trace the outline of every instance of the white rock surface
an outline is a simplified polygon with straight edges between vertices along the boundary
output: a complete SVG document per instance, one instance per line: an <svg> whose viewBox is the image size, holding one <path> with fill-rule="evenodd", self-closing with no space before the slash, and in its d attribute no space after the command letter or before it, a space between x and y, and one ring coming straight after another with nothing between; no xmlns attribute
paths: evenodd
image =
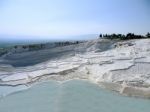
<svg viewBox="0 0 150 112"><path fill-rule="evenodd" d="M53 60L51 59L41 63L32 66L20 67L14 67L8 64L7 65L1 64L0 67L0 85L12 85L25 84L31 82L38 77L38 79L46 75L47 77L56 76L58 81L63 75L64 80L68 78L64 78L70 76L69 78L73 77L79 78L83 76L87 79L95 83L97 83L107 88L118 91L123 94L131 95L135 96L150 97L150 39L130 40L122 42L117 42L114 44L108 40L103 40L99 39L97 40L89 41L73 47L57 48L56 47L56 51L60 51L61 49L65 49L74 50L74 55L67 56L63 56L63 58L58 58ZM35 53L33 52L24 53L16 54L16 56L20 56L25 58L24 56L28 55L32 55ZM45 50L43 51L36 51L39 53L52 52L49 50ZM5 58L4 56L0 59L2 62ZM51 50L55 53L55 48ZM36 58L36 55L33 56Z"/></svg>

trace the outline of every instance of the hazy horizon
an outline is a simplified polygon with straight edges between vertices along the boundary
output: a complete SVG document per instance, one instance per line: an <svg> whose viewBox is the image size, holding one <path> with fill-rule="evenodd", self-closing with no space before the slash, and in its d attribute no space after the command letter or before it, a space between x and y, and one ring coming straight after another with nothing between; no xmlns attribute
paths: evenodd
<svg viewBox="0 0 150 112"><path fill-rule="evenodd" d="M68 36L63 36L57 37L57 36L46 38L41 38L38 36L20 36L22 35L18 36L20 35L14 36L9 35L5 36L6 35L0 36L0 47L8 47L16 45L20 45L31 44L35 44L48 43L53 42L68 41L80 41L94 39L98 38L100 36L97 34L87 34L89 35L84 35Z"/></svg>
<svg viewBox="0 0 150 112"><path fill-rule="evenodd" d="M48 0L8 0L0 0L0 12L1 16L0 21L0 39L4 38L5 40L10 39L15 39L20 40L25 39L34 40L62 40L76 38L81 35L97 34L102 33L121 33L125 34L131 32L144 35L150 30L150 0L54 0L56 1ZM81 37L84 39L87 37Z"/></svg>

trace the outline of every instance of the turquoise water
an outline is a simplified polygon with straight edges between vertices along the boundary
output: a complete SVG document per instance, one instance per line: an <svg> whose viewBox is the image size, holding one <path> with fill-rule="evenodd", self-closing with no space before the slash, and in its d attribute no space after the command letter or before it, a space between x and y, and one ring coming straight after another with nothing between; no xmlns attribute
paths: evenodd
<svg viewBox="0 0 150 112"><path fill-rule="evenodd" d="M85 81L73 80L75 81L70 81L62 84L55 82L52 81L40 84L37 85L27 90L7 96L7 97L0 99L0 112L150 112L150 100L133 98L129 97L125 97L117 94L118 93L108 91L104 89L102 89L96 85L89 83Z"/></svg>

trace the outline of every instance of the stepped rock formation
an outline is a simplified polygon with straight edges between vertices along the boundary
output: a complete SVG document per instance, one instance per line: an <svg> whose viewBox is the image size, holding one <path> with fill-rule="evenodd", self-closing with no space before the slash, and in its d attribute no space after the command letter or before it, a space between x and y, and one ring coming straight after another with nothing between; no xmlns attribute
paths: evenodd
<svg viewBox="0 0 150 112"><path fill-rule="evenodd" d="M17 48L17 53L15 49L11 49L5 54L0 57L0 85L8 85L13 86L22 85L26 85L28 86L35 82L39 82L45 80L56 80L61 81L73 79L83 79L88 80L94 83L96 83L103 87L113 90L117 91L122 94L133 96L139 96L143 97L150 98L150 39L142 39L122 41L113 41L105 39L94 39L96 40L91 40L80 43L63 45L59 45L51 47L46 47L41 49L31 50L27 49L23 51L23 48Z"/></svg>

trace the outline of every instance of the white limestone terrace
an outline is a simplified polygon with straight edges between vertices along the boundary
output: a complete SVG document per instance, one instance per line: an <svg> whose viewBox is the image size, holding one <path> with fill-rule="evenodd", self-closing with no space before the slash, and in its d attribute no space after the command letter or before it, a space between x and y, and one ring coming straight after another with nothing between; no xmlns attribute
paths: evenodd
<svg viewBox="0 0 150 112"><path fill-rule="evenodd" d="M10 86L26 85L27 86L35 82L39 82L45 80L52 80L63 81L73 79L85 79L97 84L101 86L112 90L117 91L122 94L132 96L138 96L148 98L150 98L150 39L142 39L123 41L117 41L115 42L110 40L100 39L95 39L97 40L92 40L82 43L76 45L72 45L57 47L35 51L15 53L10 51L7 55L2 56L0 59L0 85L3 86L9 85ZM19 63L24 63L28 64L29 61L29 66L12 66ZM33 65L32 61L35 63L37 60L37 63ZM46 57L46 60L42 59Z"/></svg>

